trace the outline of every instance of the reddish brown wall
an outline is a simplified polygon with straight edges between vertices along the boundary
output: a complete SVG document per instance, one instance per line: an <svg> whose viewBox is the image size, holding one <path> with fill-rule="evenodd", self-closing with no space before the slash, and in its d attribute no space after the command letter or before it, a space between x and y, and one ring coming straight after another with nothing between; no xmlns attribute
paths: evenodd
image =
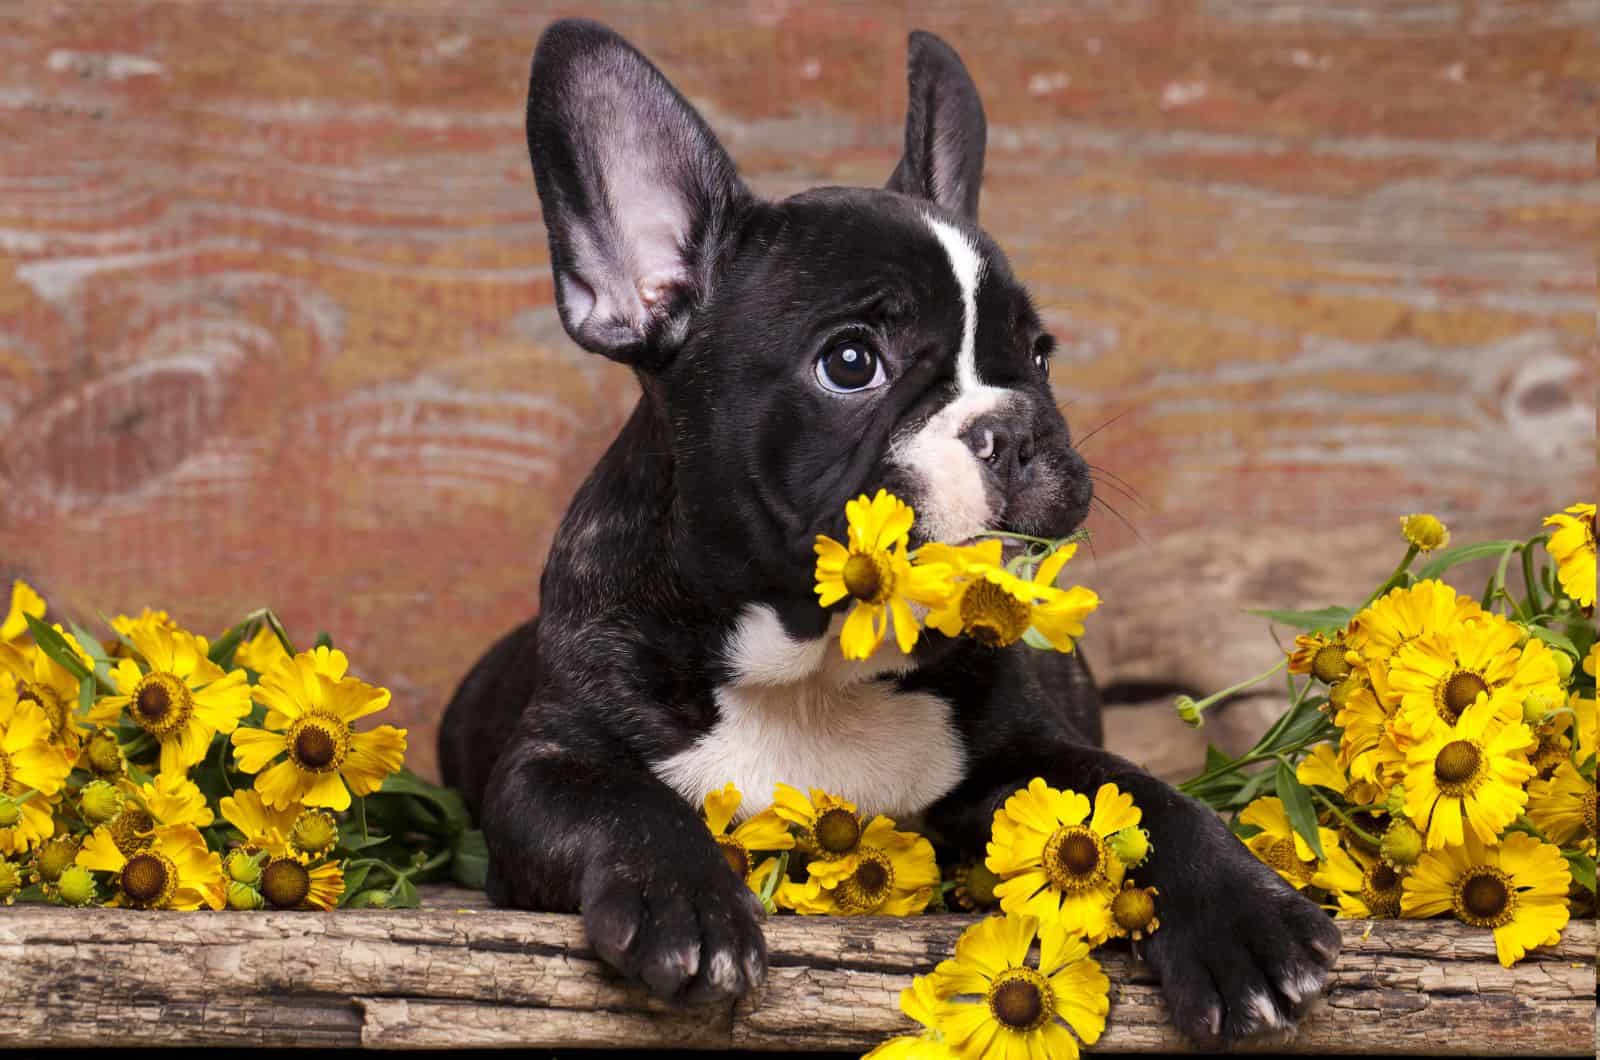
<svg viewBox="0 0 1600 1060"><path fill-rule="evenodd" d="M540 28L557 10L479 0L362 4L0 3L0 566L22 571L80 615L162 603L204 631L269 601L301 637L329 629L365 675L392 687L421 769L432 769L431 718L475 652L534 607L541 555L569 494L635 397L627 374L571 347L553 316L542 229L520 130L527 61ZM903 109L903 38L914 25L939 31L962 52L984 93L992 130L983 214L1065 341L1054 375L1062 397L1094 463L1132 484L1146 507L1103 489L1147 544L1103 512L1091 518L1099 555L1153 549L1191 527L1389 525L1397 513L1430 507L1468 533L1594 495L1593 241L1600 230L1592 135L1600 77L1593 4L1366 0L935 4L907 6L757 2L747 4L599 3L582 10L621 28L702 108L758 190L778 196L818 183L878 183L892 167Z"/></svg>

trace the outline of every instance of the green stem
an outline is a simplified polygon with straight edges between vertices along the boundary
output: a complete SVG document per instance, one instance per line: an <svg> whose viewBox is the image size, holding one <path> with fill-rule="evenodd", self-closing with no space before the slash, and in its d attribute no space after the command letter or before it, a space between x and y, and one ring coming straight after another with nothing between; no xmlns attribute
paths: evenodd
<svg viewBox="0 0 1600 1060"><path fill-rule="evenodd" d="M1363 608L1371 604L1399 585L1409 567L1419 553L1419 547L1413 544L1409 547L1403 558L1388 578L1366 600Z"/></svg>
<svg viewBox="0 0 1600 1060"><path fill-rule="evenodd" d="M1538 587L1538 579L1535 573L1535 563L1532 548L1524 547L1521 551L1522 570L1527 596L1527 610L1531 617L1543 612L1543 602Z"/></svg>
<svg viewBox="0 0 1600 1060"><path fill-rule="evenodd" d="M1313 788L1308 788L1312 795L1337 817L1352 833L1362 840L1374 846L1378 846L1381 842L1380 838L1373 836L1354 823L1351 818L1329 799Z"/></svg>
<svg viewBox="0 0 1600 1060"><path fill-rule="evenodd" d="M1285 657L1267 671L1227 688L1223 689L1197 701L1180 696L1181 701L1197 716L1224 699L1254 686L1268 679L1286 666L1289 658Z"/></svg>
<svg viewBox="0 0 1600 1060"><path fill-rule="evenodd" d="M1480 606L1486 611L1490 609L1494 600L1499 596L1505 594L1504 586L1511 555L1523 546L1514 545L1507 548L1502 552L1494 574L1480 601Z"/></svg>

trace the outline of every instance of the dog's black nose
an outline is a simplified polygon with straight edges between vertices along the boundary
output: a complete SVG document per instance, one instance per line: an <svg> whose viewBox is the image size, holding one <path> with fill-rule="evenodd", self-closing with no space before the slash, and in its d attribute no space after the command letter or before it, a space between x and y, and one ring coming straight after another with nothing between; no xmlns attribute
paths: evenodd
<svg viewBox="0 0 1600 1060"><path fill-rule="evenodd" d="M1010 485L1024 470L1034 455L1034 442L1031 432L1022 429L1014 418L997 415L985 415L975 420L961 433L961 438L977 458L984 462L1002 485Z"/></svg>

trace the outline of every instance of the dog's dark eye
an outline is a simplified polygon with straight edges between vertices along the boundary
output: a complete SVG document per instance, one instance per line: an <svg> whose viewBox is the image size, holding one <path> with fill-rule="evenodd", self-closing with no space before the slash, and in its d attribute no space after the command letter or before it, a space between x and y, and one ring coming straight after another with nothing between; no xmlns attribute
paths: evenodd
<svg viewBox="0 0 1600 1060"><path fill-rule="evenodd" d="M1046 379L1048 379L1050 358L1057 343L1051 335L1041 335L1035 342L1033 348L1033 361L1036 367Z"/></svg>
<svg viewBox="0 0 1600 1060"><path fill-rule="evenodd" d="M850 393L882 386L886 379L881 359L872 349L860 340L851 339L837 342L828 348L817 361L815 371L818 382L827 390L838 393Z"/></svg>

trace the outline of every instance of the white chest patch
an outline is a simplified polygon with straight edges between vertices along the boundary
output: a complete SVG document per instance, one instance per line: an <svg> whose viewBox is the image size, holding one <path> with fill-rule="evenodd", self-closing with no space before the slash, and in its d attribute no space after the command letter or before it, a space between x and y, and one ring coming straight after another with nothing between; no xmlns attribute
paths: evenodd
<svg viewBox="0 0 1600 1060"><path fill-rule="evenodd" d="M706 794L732 781L745 796L740 819L768 804L778 781L803 789L817 787L854 802L864 814L884 813L903 823L955 788L964 774L965 752L946 701L931 694L902 692L877 677L901 663L892 645L879 654L895 659L890 667L848 662L839 653L836 634L816 641L797 641L787 635L773 610L763 606L745 610L727 647L736 678L716 691L719 721L692 745L652 767L661 779L698 807Z"/></svg>

